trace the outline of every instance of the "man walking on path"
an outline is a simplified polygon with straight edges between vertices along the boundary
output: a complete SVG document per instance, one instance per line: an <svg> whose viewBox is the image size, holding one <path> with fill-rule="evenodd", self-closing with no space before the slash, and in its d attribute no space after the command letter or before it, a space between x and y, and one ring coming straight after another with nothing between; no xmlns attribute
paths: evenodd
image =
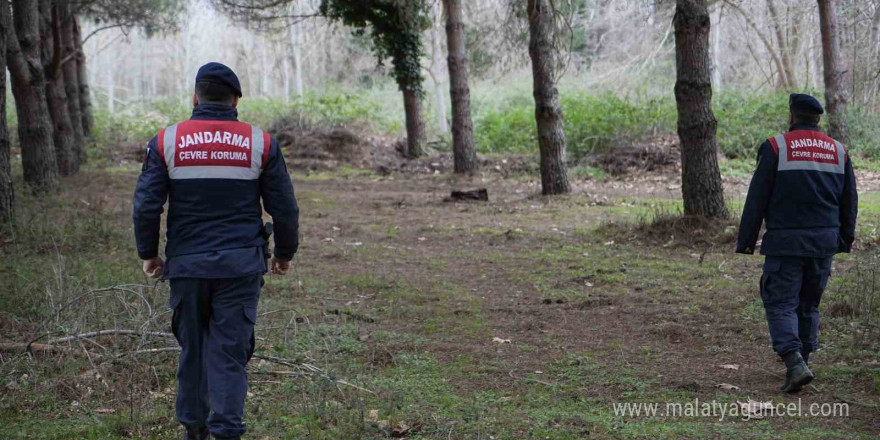
<svg viewBox="0 0 880 440"><path fill-rule="evenodd" d="M751 182L742 216L736 252L753 255L762 223L767 222L760 251L765 257L760 287L773 348L784 360L788 372L780 391L791 393L798 391L815 378L808 366L810 353L818 350L819 304L830 275L833 255L840 252L850 252L854 241L858 199L852 162L843 145L819 131L818 125L824 110L818 100L809 95L792 94L790 98L790 131L770 138L760 146L756 170Z"/></svg>
<svg viewBox="0 0 880 440"><path fill-rule="evenodd" d="M259 296L265 273L285 274L298 247L298 208L283 156L277 142L257 127L237 120L237 103L242 95L239 80L232 70L220 63L209 63L199 69L196 79L192 119L165 128L148 144L134 199L133 219L139 257L143 260L143 270L148 276L169 279L171 289L172 329L182 349L179 360L176 411L178 420L186 429L186 439L239 439L244 433L243 413L247 387L246 365L254 351L254 334ZM269 228L263 225L261 201L274 223L275 244L272 262L267 264ZM166 262L159 257L160 219L168 200Z"/></svg>

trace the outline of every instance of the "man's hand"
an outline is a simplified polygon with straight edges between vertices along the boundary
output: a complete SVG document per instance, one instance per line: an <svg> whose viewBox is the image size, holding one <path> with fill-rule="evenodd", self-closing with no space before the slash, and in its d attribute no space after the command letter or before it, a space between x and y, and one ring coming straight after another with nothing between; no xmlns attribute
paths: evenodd
<svg viewBox="0 0 880 440"><path fill-rule="evenodd" d="M158 256L148 260L143 261L143 272L148 276L152 278L161 278L164 268L164 263L162 259Z"/></svg>
<svg viewBox="0 0 880 440"><path fill-rule="evenodd" d="M281 260L273 256L271 259L271 273L277 275L286 275L289 270L291 265L291 261L287 261Z"/></svg>

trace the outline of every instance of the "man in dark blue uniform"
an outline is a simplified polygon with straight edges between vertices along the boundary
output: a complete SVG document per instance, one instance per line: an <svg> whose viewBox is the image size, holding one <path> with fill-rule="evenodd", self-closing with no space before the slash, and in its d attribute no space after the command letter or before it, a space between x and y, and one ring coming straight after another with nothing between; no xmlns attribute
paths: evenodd
<svg viewBox="0 0 880 440"><path fill-rule="evenodd" d="M237 103L242 94L238 78L227 66L210 62L197 71L192 119L167 127L149 142L135 193L133 219L139 257L144 260L143 270L147 275L170 280L173 331L181 347L178 372L177 418L187 431L186 439L201 440L211 435L218 439L238 439L245 431L243 412L247 389L246 364L253 353L257 305L264 274L269 263L272 273L285 275L298 246L298 207L282 153L275 140L258 128L237 120ZM266 262L268 242L262 219L261 202L274 221L275 247L271 263ZM160 219L168 200L166 262L159 257Z"/></svg>
<svg viewBox="0 0 880 440"><path fill-rule="evenodd" d="M742 216L736 252L753 255L762 223L766 221L766 231L762 239L761 252L765 257L760 287L773 348L783 359L787 368L786 378L781 390L785 392L797 392L814 378L808 366L809 356L818 346L819 304L830 274L833 254L850 251L854 240L857 211L857 194L852 162L843 145L819 131L818 124L824 111L819 101L809 95L793 94L790 98L790 131L770 138L761 145L758 153L757 168L751 182Z"/></svg>

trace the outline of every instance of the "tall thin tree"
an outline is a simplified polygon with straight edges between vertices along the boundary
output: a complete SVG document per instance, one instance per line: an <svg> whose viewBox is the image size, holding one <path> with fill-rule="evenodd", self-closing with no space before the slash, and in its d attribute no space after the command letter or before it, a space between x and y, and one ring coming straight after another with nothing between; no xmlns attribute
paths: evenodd
<svg viewBox="0 0 880 440"><path fill-rule="evenodd" d="M0 90L0 223L9 223L14 217L14 203L15 199L10 160L10 146L6 112L6 57L0 57L0 84L4 85ZM6 3L0 6L0 54L6 54L8 29L11 25L10 8Z"/></svg>
<svg viewBox="0 0 880 440"><path fill-rule="evenodd" d="M59 2L61 25L60 33L62 54L62 61L61 65L67 103L74 134L74 154L76 158L77 170L85 157L85 134L82 122L81 99L79 91L79 73L77 67L77 54L74 29L75 25L75 18L72 14L72 9L69 3Z"/></svg>
<svg viewBox="0 0 880 440"><path fill-rule="evenodd" d="M829 135L845 145L849 144L849 138L847 118L847 94L844 81L845 73L840 52L840 40L835 0L818 0L821 36L822 40L826 109L828 113L828 131Z"/></svg>
<svg viewBox="0 0 880 440"><path fill-rule="evenodd" d="M529 54L532 62L533 82L533 92L535 103L535 113L540 153L540 163L542 190L544 195L568 193L571 189L567 176L566 159L566 139L563 127L563 117L556 85L555 47L553 43L556 14L551 0L528 0L527 10L529 26Z"/></svg>
<svg viewBox="0 0 880 440"><path fill-rule="evenodd" d="M432 22L430 36L430 48L431 46L430 55L431 61L427 72L431 78L434 88L435 118L438 128L441 133L445 133L449 132L449 126L447 118L447 113L445 97L445 91L443 85L443 43L444 37L442 17L444 13L442 2L436 1L431 6L430 18Z"/></svg>
<svg viewBox="0 0 880 440"><path fill-rule="evenodd" d="M81 119L83 131L85 136L89 136L94 125L94 119L90 88L88 79L86 59L82 43L81 29L78 18L74 15L73 19L73 31L74 35L73 39L75 46L78 85L80 100ZM84 149L82 149L81 163L85 163L87 158Z"/></svg>
<svg viewBox="0 0 880 440"><path fill-rule="evenodd" d="M41 54L39 2L28 0L12 0L12 23L7 34L7 59L18 118L18 130L21 149L24 180L35 190L41 192L50 190L56 187L58 174L55 155L52 124L46 100L45 79Z"/></svg>
<svg viewBox="0 0 880 440"><path fill-rule="evenodd" d="M473 173L477 167L477 162L470 105L470 93L468 79L467 59L464 36L464 24L462 18L461 0L443 0L446 19L446 29L448 53L447 63L450 80L450 91L452 107L452 120L454 171L458 173Z"/></svg>
<svg viewBox="0 0 880 440"><path fill-rule="evenodd" d="M69 111L62 67L61 30L61 20L57 4L52 0L40 0L42 53L42 57L46 80L45 84L48 109L52 120L56 159L59 173L63 176L71 175L78 170L79 159L76 155L75 137Z"/></svg>
<svg viewBox="0 0 880 440"><path fill-rule="evenodd" d="M729 215L724 201L722 182L718 166L716 136L717 123L712 109L711 64L709 56L709 38L711 23L705 0L677 0L674 21L676 48L676 75L675 92L678 114L678 133L681 145L682 165L682 191L685 215L713 218L723 218Z"/></svg>

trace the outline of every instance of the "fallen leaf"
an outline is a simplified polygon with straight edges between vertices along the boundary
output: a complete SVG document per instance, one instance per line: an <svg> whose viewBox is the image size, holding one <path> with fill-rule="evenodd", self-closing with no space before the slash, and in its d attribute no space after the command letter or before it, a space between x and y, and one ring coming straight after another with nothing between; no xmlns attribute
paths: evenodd
<svg viewBox="0 0 880 440"><path fill-rule="evenodd" d="M368 421L374 423L378 422L379 409L370 409L369 412Z"/></svg>
<svg viewBox="0 0 880 440"><path fill-rule="evenodd" d="M739 386L738 388L737 386L725 383L722 383L715 386L724 390L739 390Z"/></svg>
<svg viewBox="0 0 880 440"><path fill-rule="evenodd" d="M111 408L100 408L96 410L96 413L101 414L111 414L115 413L115 409Z"/></svg>
<svg viewBox="0 0 880 440"><path fill-rule="evenodd" d="M494 337L492 341L492 342L499 343L505 343L510 344L512 340L508 339L503 339L498 337Z"/></svg>
<svg viewBox="0 0 880 440"><path fill-rule="evenodd" d="M739 365L737 364L722 364L718 366L723 369L738 370L739 370Z"/></svg>

